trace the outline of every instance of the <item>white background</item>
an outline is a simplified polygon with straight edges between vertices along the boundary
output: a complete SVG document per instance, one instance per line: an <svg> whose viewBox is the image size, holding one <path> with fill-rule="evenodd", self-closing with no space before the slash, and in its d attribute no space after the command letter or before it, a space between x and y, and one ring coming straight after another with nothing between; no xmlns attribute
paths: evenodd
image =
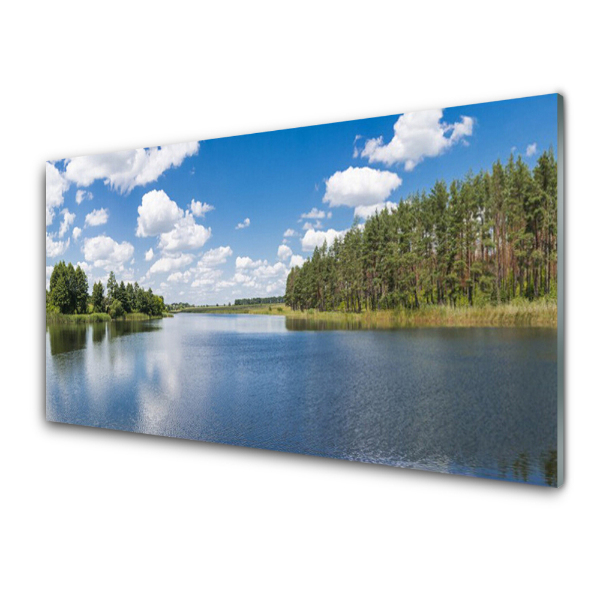
<svg viewBox="0 0 600 600"><path fill-rule="evenodd" d="M598 70L597 18L569 3L559 5L546 2L342 3L180 3L173 2L11 3L4 5L0 22L1 95L2 339L0 592L4 598L441 598L588 598L597 593L598 541L598 298ZM471 103L553 92L565 94L566 118L568 270L567 459L565 487L556 490L51 424L44 421L44 161L63 157Z"/></svg>

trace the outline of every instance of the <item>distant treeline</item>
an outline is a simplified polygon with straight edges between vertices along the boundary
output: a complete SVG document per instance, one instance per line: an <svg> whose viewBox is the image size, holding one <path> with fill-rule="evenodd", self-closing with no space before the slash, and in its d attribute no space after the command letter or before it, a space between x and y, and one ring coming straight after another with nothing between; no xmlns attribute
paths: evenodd
<svg viewBox="0 0 600 600"><path fill-rule="evenodd" d="M447 186L444 181L437 181L430 191L410 195L391 211L386 209L367 220L363 228L356 222L344 237L314 250L313 256L300 267L294 267L288 275L285 302L294 309L359 311L366 309L418 308L423 305L465 306L506 303L518 297L534 300L541 297L556 298L557 276L557 164L551 149L542 154L532 171L520 156L515 162L512 155L505 166L498 160L489 172L471 173Z"/></svg>
<svg viewBox="0 0 600 600"><path fill-rule="evenodd" d="M70 262L67 266L63 260L54 266L50 279L50 288L46 293L46 299L47 311L69 314L109 313L113 317L119 317L127 313L137 312L152 316L158 316L165 312L164 297L155 295L151 289L145 290L136 282L125 284L122 280L120 284L116 281L115 273L111 271L107 282L106 295L103 284L99 281L94 284L91 297L88 292L88 280L86 275L79 265L75 269Z"/></svg>
<svg viewBox="0 0 600 600"><path fill-rule="evenodd" d="M272 296L274 297L260 298L251 298L237 299L233 302L235 306L242 305L271 304L277 304L282 303L286 300L284 296Z"/></svg>
<svg viewBox="0 0 600 600"><path fill-rule="evenodd" d="M166 307L167 310L172 312L176 311L180 311L184 309L193 307L195 305L192 305L186 302L179 302L177 303L167 304Z"/></svg>

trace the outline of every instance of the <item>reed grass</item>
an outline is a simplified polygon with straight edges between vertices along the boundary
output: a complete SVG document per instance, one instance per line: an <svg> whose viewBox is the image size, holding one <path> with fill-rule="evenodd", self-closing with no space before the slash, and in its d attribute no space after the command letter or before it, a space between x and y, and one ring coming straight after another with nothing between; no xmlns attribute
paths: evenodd
<svg viewBox="0 0 600 600"><path fill-rule="evenodd" d="M533 301L517 300L510 303L497 305L453 307L434 305L425 305L415 310L403 309L371 311L363 311L359 313L350 313L338 311L328 311L320 312L313 309L305 311L294 311L289 307L281 304L271 305L256 305L221 307L206 307L195 309L187 309L182 312L194 312L210 314L256 314L279 315L316 323L320 322L368 328L431 327L557 327L557 302L550 300Z"/></svg>
<svg viewBox="0 0 600 600"><path fill-rule="evenodd" d="M46 324L66 324L89 323L106 322L111 320L110 314L104 313L78 314L63 314L55 312L46 312Z"/></svg>

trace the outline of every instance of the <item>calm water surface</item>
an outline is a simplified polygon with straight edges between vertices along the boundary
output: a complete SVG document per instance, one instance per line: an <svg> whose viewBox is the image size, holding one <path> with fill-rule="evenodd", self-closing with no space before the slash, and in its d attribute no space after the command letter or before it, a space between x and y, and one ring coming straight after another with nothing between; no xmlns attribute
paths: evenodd
<svg viewBox="0 0 600 600"><path fill-rule="evenodd" d="M555 329L523 328L419 328L388 331L303 330L282 316L177 314L174 318L148 322L126 322L46 327L46 407L48 420L100 427L454 473L556 485L557 393L557 342Z"/></svg>

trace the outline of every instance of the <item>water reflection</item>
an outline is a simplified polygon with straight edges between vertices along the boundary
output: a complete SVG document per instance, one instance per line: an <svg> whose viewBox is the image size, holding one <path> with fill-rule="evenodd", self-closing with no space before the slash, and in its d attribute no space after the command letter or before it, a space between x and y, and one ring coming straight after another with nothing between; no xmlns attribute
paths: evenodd
<svg viewBox="0 0 600 600"><path fill-rule="evenodd" d="M149 322L123 322L47 327L46 397L48 419L95 426L445 472L555 486L557 482L556 424L556 330L472 328L337 331L326 329L318 335L304 329L291 329L285 316L181 314L172 319Z"/></svg>
<svg viewBox="0 0 600 600"><path fill-rule="evenodd" d="M88 343L102 343L108 335L110 339L148 331L156 331L161 326L155 321L114 321L110 322L79 324L59 324L47 325L46 329L49 336L50 354L55 355L76 350L84 350Z"/></svg>

